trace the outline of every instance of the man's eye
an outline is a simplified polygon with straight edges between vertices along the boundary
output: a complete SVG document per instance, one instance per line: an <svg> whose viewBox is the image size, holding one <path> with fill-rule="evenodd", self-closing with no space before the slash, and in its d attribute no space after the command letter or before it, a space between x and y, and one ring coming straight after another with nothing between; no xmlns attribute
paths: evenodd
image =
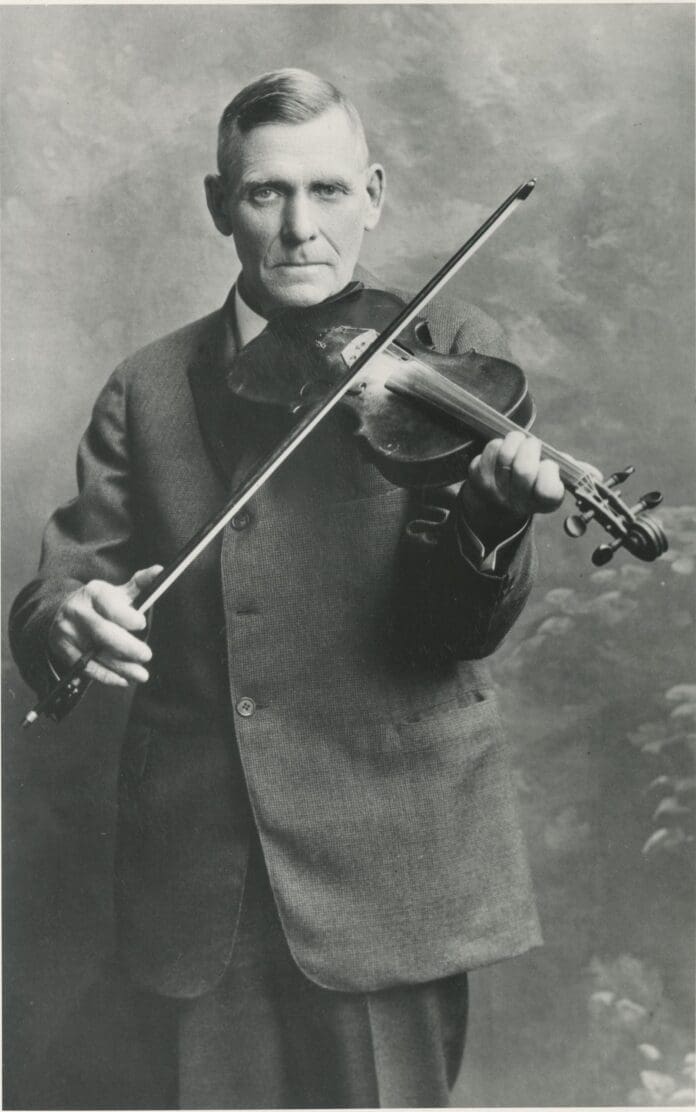
<svg viewBox="0 0 696 1112"><path fill-rule="evenodd" d="M343 192L338 185L331 183L319 183L314 187L316 193L320 196L328 198L332 198L336 197Z"/></svg>
<svg viewBox="0 0 696 1112"><path fill-rule="evenodd" d="M253 202L262 203L273 200L278 195L276 190L269 186L265 186L254 189L251 194Z"/></svg>

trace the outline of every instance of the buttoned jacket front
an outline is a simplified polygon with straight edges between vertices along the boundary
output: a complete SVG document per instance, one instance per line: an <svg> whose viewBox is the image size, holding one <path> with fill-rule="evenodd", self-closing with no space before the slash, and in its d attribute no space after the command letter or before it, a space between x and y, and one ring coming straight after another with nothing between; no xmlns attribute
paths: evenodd
<svg viewBox="0 0 696 1112"><path fill-rule="evenodd" d="M540 940L500 719L483 658L495 648L521 609L531 582L532 542L524 537L505 574L482 574L461 553L453 494L426 495L392 487L361 454L344 416L335 414L307 441L156 607L149 639L154 653L151 681L135 696L121 762L116 890L121 950L136 979L159 992L192 997L217 983L231 957L250 837L258 829L280 917L295 960L310 979L329 988L360 991L435 979L523 951ZM136 568L167 561L220 506L274 429L267 411L233 401L224 384L235 345L227 307L140 351L116 370L100 395L79 456L80 496L55 514L46 532L40 575L21 593L11 617L14 648L27 679L39 688L47 629L64 594L95 577L123 583ZM491 321L472 309L438 305L429 314L430 331L439 350L493 349L501 343Z"/></svg>

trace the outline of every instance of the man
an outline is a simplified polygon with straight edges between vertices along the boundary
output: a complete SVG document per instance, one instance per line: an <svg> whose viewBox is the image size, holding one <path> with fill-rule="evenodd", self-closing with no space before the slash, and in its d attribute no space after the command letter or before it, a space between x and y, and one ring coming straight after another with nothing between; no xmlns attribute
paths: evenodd
<svg viewBox="0 0 696 1112"><path fill-rule="evenodd" d="M133 598L224 500L248 467L279 434L275 409L234 398L235 355L280 309L309 307L341 291L353 277L364 233L377 225L384 199L385 171L370 159L357 111L332 85L302 70L263 75L234 98L220 121L217 174L205 179L208 204L217 229L234 240L242 271L223 309L149 346L120 366L103 389L79 452L80 496L56 512L46 531L40 574L19 596L11 620L14 649L24 674L39 691L87 648L97 648L87 673L106 685L138 684L122 758L116 887L120 959L134 985L158 1053L172 1040L170 1089L181 1107L242 1107L444 1105L456 1074L466 1029L466 970L521 952L538 942L538 929L495 702L482 658L497 646L519 613L532 581L531 516L554 509L564 494L555 464L541 461L538 442L520 432L486 445L459 491L408 492L393 487L363 458L340 412L327 419L157 606L147 644ZM505 354L498 328L478 310L439 303L425 313L435 347Z"/></svg>

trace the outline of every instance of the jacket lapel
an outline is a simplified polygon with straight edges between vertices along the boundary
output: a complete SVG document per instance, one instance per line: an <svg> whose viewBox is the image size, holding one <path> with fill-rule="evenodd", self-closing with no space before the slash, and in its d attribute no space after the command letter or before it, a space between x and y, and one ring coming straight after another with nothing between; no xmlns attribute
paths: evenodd
<svg viewBox="0 0 696 1112"><path fill-rule="evenodd" d="M233 287L223 307L211 316L188 366L187 373L201 435L209 455L219 476L227 488L230 484L242 450L238 424L235 420L236 409L235 400L228 388L226 380L230 365L238 347L233 324Z"/></svg>
<svg viewBox="0 0 696 1112"><path fill-rule="evenodd" d="M188 378L201 435L211 461L226 489L237 487L242 479L263 460L288 429L288 416L275 406L254 403L235 396L229 388L227 382L239 345L234 318L234 286L224 306L210 317L187 369Z"/></svg>

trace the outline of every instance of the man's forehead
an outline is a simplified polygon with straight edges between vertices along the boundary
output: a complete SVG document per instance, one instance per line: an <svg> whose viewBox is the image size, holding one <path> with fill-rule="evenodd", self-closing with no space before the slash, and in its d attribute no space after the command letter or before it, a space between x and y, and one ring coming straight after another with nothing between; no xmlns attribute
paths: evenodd
<svg viewBox="0 0 696 1112"><path fill-rule="evenodd" d="M365 149L357 130L346 112L340 108L333 108L320 115L300 123L271 123L260 125L236 137L231 155L232 167L236 177L245 180L267 175L315 176L333 172L345 174L357 173L365 168Z"/></svg>

